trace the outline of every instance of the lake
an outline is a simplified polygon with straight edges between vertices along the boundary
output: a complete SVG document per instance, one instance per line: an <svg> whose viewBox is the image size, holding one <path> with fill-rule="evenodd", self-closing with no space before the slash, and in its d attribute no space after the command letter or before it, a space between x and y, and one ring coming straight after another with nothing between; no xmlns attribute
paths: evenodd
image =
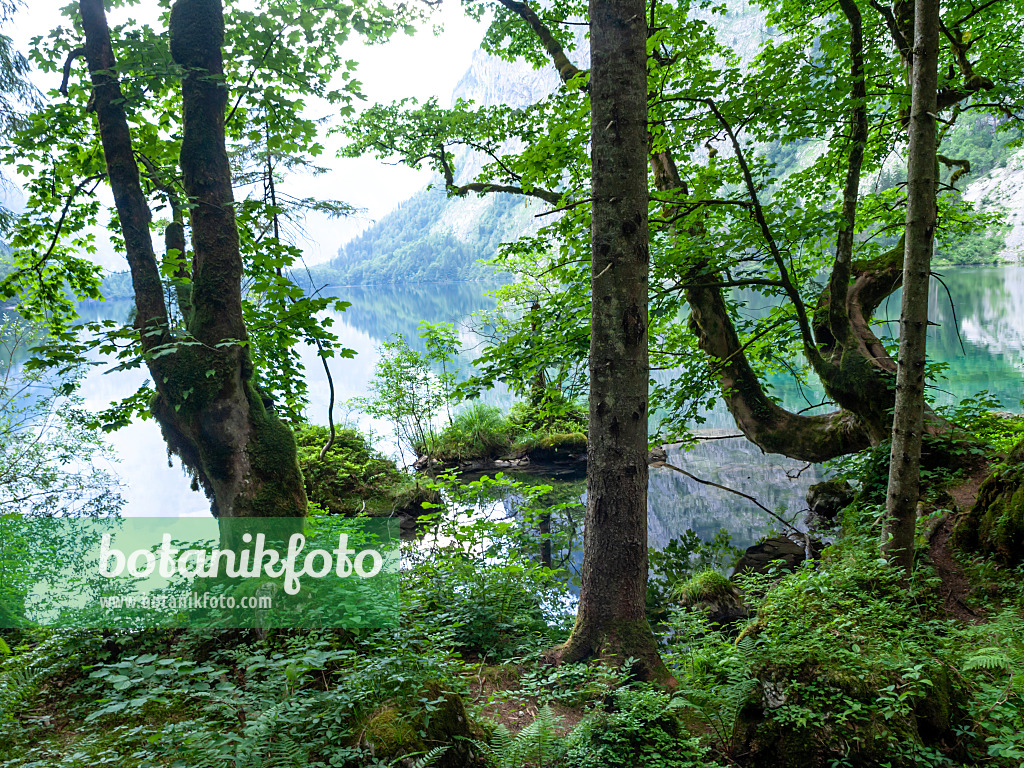
<svg viewBox="0 0 1024 768"><path fill-rule="evenodd" d="M935 395L940 402L953 402L986 389L1000 399L1004 409L1020 413L1024 362L1024 266L940 270L952 296L956 319L945 290L933 281L930 303L930 352L934 360L949 365ZM342 344L357 351L355 359L330 361L339 402L366 393L377 360L376 347L391 334L401 332L416 342L418 322L454 322L464 329L463 340L469 346L479 341L466 325L474 312L494 308L494 299L486 295L491 286L477 283L350 286L331 291L353 305L345 312L334 314L334 329ZM748 546L773 528L772 521L746 499L696 483L666 468L651 470L649 493L649 531L652 544L658 547L690 528L706 539L725 527L737 546ZM693 474L756 496L762 503L791 517L801 517L807 486L821 478L823 469L764 454L742 438L705 441L686 454L670 447L670 460ZM120 461L113 468L124 481L125 515L174 516L205 513L209 506L203 495L192 491L176 457L168 460L165 444L154 421L135 423L108 438ZM106 374L102 365L89 372L81 388L88 407L97 410L134 391L148 378L143 369ZM302 352L308 375L311 422L327 423L328 384L314 350ZM814 401L814 391L804 391L787 378L774 379L775 391L787 405L799 409ZM85 317L124 319L129 307L127 301L85 304L81 309ZM728 434L734 431L729 414L720 406L710 413L704 427ZM395 450L386 425L350 413L348 417L377 432L383 450ZM895 294L879 312L882 321L896 322L899 311L899 294ZM486 402L508 407L510 395L504 389L486 394ZM335 421L345 421L345 406L335 408Z"/></svg>

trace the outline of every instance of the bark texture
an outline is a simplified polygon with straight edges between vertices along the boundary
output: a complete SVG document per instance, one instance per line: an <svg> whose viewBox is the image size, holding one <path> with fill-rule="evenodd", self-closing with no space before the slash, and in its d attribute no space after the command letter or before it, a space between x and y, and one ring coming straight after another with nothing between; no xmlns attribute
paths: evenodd
<svg viewBox="0 0 1024 768"><path fill-rule="evenodd" d="M647 537L648 322L648 241L646 39L645 5L641 0L592 0L590 7L591 34L592 244L592 296L587 501L581 595L575 628L560 653L563 661L572 662L594 656L639 658L642 676L654 679L668 679L645 614L648 567Z"/></svg>
<svg viewBox="0 0 1024 768"><path fill-rule="evenodd" d="M908 172L908 195L899 352L889 480L886 507L887 514L882 536L882 551L886 558L909 574L913 567L917 501L919 497L921 449L924 426L924 387L929 279L936 220L936 146L937 72L939 32L939 0L915 0L914 43L911 61L912 98L909 129Z"/></svg>
<svg viewBox="0 0 1024 768"><path fill-rule="evenodd" d="M141 343L147 354L148 365L157 391L151 406L171 451L179 456L196 485L207 493L215 516L305 516L306 500L292 431L265 407L253 379L253 368L244 342L247 338L241 303L242 262L234 217L230 168L225 148L224 115L227 94L221 50L224 29L221 0L179 0L171 10L170 33L172 57L184 68L183 95L184 127L180 161L191 210L193 265L179 269L179 285L191 275L191 295L181 301L188 317L188 334L172 335L149 228L151 217L133 148L102 0L79 0L86 41L85 49L93 83L95 111L134 286ZM183 226L176 221L167 232L168 249L185 253Z"/></svg>

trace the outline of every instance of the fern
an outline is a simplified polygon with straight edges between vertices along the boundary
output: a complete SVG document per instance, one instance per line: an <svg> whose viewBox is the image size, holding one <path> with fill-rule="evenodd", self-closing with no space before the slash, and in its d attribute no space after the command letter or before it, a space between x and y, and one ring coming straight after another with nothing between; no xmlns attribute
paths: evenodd
<svg viewBox="0 0 1024 768"><path fill-rule="evenodd" d="M759 685L758 679L749 672L753 663L755 639L751 636L745 636L737 643L735 655L731 657L724 683L709 691L692 691L678 699L679 703L697 711L714 734L722 750L726 753L731 753L734 746L736 728L739 715L744 706L751 700Z"/></svg>
<svg viewBox="0 0 1024 768"><path fill-rule="evenodd" d="M535 720L513 738L507 727L500 724L496 727L489 744L473 741L484 755L490 768L545 768L553 765L562 753L558 735L559 721L548 705L539 711Z"/></svg>
<svg viewBox="0 0 1024 768"><path fill-rule="evenodd" d="M412 764L412 768L432 768L443 755L451 748L450 745L436 747L425 754ZM391 764L396 767L402 763L408 758L404 757L399 757Z"/></svg>
<svg viewBox="0 0 1024 768"><path fill-rule="evenodd" d="M39 677L39 672L31 667L19 666L12 666L10 669L0 674L0 719L8 719L23 701L31 696L36 690L36 683Z"/></svg>
<svg viewBox="0 0 1024 768"><path fill-rule="evenodd" d="M1005 669L1010 667L1011 663L1010 657L999 649L985 648L972 656L965 661L963 668L966 671L977 669Z"/></svg>

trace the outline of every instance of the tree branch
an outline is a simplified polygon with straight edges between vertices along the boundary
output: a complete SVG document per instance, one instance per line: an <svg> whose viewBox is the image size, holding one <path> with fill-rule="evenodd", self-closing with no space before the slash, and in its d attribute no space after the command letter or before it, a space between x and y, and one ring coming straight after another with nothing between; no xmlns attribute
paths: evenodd
<svg viewBox="0 0 1024 768"><path fill-rule="evenodd" d="M139 170L132 149L132 140L123 105L124 99L118 79L113 75L116 65L102 0L79 0L83 28L86 38L85 53L91 73L93 97L106 164L121 227L135 294L138 328L143 349L151 349L168 342L168 318L160 275L150 233L151 212L140 182Z"/></svg>
<svg viewBox="0 0 1024 768"><path fill-rule="evenodd" d="M783 258L764 213L753 177L741 146L730 124L718 109L713 99L700 99L707 105L721 125L729 138L737 158L752 205L753 215L761 230L780 275L785 292L795 308L806 353L815 370L824 370L826 363L817 348L804 303L791 279Z"/></svg>
<svg viewBox="0 0 1024 768"><path fill-rule="evenodd" d="M80 57L85 56L86 51L84 46L72 50L68 55L63 66L63 76L59 91L64 97L68 97L68 89L72 66L74 61Z"/></svg>
<svg viewBox="0 0 1024 768"><path fill-rule="evenodd" d="M456 185L454 181L454 172L450 163L444 145L439 145L437 155L432 155L439 160L445 180L446 188L450 194L461 197L465 197L471 192L477 192L483 194L496 192L534 197L541 199L553 205L557 205L561 201L562 195L542 188L535 188L528 190L519 186L504 185L481 182L476 182L463 185Z"/></svg>
<svg viewBox="0 0 1024 768"><path fill-rule="evenodd" d="M501 5L524 20L530 27L550 56L562 82L566 84L582 71L570 62L563 48L554 37L551 31L526 2L518 2L514 0L497 0Z"/></svg>
<svg viewBox="0 0 1024 768"><path fill-rule="evenodd" d="M843 191L842 224L837 236L835 257L829 281L829 329L832 339L842 344L849 337L850 327L846 301L850 283L852 258L861 171L868 137L868 126L863 54L863 31L861 14L854 0L838 0L850 27L851 94L850 145L846 178Z"/></svg>

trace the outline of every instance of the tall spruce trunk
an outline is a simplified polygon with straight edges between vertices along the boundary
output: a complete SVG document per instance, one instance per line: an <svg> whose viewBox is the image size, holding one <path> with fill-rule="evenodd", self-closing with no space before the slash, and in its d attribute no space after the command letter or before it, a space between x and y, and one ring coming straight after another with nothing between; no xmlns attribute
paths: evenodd
<svg viewBox="0 0 1024 768"><path fill-rule="evenodd" d="M210 499L213 514L223 517L248 516L304 517L306 500L292 431L266 407L255 384L242 311L241 286L242 262L233 205L231 172L226 151L224 125L228 88L223 75L224 19L220 0L177 0L170 13L170 46L173 59L183 68L183 136L180 159L184 189L189 198L193 249L187 333L174 333L170 327L150 231L151 213L140 179L102 0L80 0L79 7L86 40L85 53L92 79L94 107L134 288L139 337L156 390L151 406L169 446ZM182 237L168 239L176 252L184 249Z"/></svg>
<svg viewBox="0 0 1024 768"><path fill-rule="evenodd" d="M647 535L648 437L648 205L647 166L648 152L645 6L643 0L590 0L591 61L592 219L592 295L587 493L581 592L576 624L559 657L568 663L593 656L639 659L639 673L654 680L668 678L645 614L648 567Z"/></svg>
<svg viewBox="0 0 1024 768"><path fill-rule="evenodd" d="M924 396L929 279L936 220L936 143L937 73L939 32L939 0L915 0L913 56L910 63L912 101L909 125L908 192L900 340L898 356L897 386L886 510L887 514L882 537L882 552L889 561L909 574L913 568L917 505L920 493L920 464L925 403Z"/></svg>

